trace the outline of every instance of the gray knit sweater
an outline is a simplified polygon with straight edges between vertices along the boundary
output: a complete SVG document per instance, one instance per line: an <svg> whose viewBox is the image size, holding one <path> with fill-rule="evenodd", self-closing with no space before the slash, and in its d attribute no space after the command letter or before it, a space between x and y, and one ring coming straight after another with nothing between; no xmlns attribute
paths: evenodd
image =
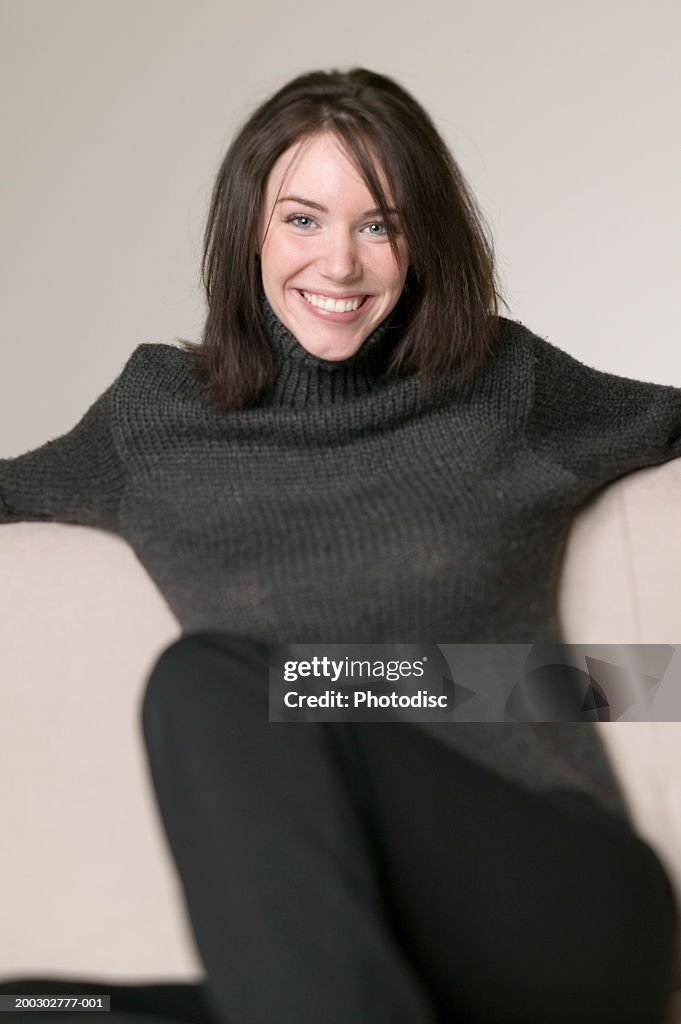
<svg viewBox="0 0 681 1024"><path fill-rule="evenodd" d="M196 355L165 344L137 346L118 377L70 432L19 458L0 460L0 522L51 520L101 527L125 537L186 631L222 630L267 643L529 643L556 640L555 592L562 545L575 512L597 490L625 473L681 456L681 390L639 382L592 370L516 323L502 319L499 343L482 368L465 382L452 372L427 393L414 376L388 382L381 373L395 334L387 323L378 328L350 360L329 363L306 352L266 305L268 324L281 366L273 390L253 408L217 414L209 410L194 372ZM435 727L447 741L529 787L578 786L617 809L620 800L592 725L453 724Z"/></svg>

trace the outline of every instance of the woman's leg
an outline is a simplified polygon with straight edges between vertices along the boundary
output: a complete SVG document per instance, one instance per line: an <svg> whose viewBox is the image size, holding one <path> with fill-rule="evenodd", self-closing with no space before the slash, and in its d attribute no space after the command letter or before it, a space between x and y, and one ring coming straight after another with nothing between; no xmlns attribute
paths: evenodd
<svg viewBox="0 0 681 1024"><path fill-rule="evenodd" d="M654 852L623 822L601 811L587 796L563 791L541 797L501 779L410 726L363 725L343 732L348 760L371 793L372 814L397 934L425 979L443 1019L477 1022L579 1024L655 1024L664 1020L672 984L678 922L674 898L667 878Z"/></svg>
<svg viewBox="0 0 681 1024"><path fill-rule="evenodd" d="M676 914L668 882L654 854L624 824L598 810L587 798L568 793L543 798L502 780L407 724L269 724L267 720L267 653L260 646L228 636L185 637L165 652L152 674L144 704L144 728L160 808L183 883L195 934L209 977L209 988L225 1024L313 1024L455 1022L573 1022L654 1024L661 1020L670 985Z"/></svg>
<svg viewBox="0 0 681 1024"><path fill-rule="evenodd" d="M345 776L345 766L335 752L333 735L327 726L268 723L268 658L266 649L248 641L213 635L183 637L164 652L151 674L143 706L143 727L159 808L182 881L196 942L208 975L207 987L221 1024L434 1024L436 1017L411 964L395 940L381 900L375 854Z"/></svg>

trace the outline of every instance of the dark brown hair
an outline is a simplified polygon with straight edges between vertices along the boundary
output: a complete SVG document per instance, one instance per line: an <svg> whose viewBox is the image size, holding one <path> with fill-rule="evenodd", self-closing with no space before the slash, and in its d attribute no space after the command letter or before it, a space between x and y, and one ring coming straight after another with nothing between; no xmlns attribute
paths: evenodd
<svg viewBox="0 0 681 1024"><path fill-rule="evenodd" d="M391 78L358 67L347 72L315 71L293 79L258 108L244 124L225 155L214 186L205 234L202 274L209 309L200 343L182 342L184 348L199 354L197 369L211 403L218 411L252 405L272 383L277 360L265 325L258 251L266 183L275 161L293 144L322 132L333 132L358 168L384 220L390 244L397 255L396 229L388 212L392 199L399 212L399 224L408 248L410 264L404 291L395 314L403 329L385 370L389 377L417 373L427 378L456 367L467 373L479 366L490 350L496 337L498 301L492 243L474 198L448 149L425 110ZM382 188L376 168L385 176L390 195Z"/></svg>

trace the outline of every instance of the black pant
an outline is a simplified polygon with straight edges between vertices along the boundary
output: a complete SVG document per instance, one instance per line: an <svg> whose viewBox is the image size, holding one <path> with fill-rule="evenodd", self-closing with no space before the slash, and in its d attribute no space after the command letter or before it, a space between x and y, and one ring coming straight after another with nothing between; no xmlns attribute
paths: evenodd
<svg viewBox="0 0 681 1024"><path fill-rule="evenodd" d="M671 987L677 916L670 885L653 851L623 822L603 812L586 796L565 792L539 796L503 780L408 724L268 724L267 650L251 642L217 633L182 637L163 654L151 674L143 708L144 734L161 814L182 881L198 949L206 966L211 1007L219 1024L433 1024L437 1022L580 1022L653 1024L662 1020Z"/></svg>
<svg viewBox="0 0 681 1024"><path fill-rule="evenodd" d="M110 1024L179 1021L195 1024L517 1024L660 1023L670 990L677 920L672 892L655 854L625 823L601 811L587 797L567 792L539 796L501 779L407 724L268 724L266 649L219 633L183 637L163 653L150 676L142 711L143 729L160 810L181 878L197 944L209 976L206 986L116 986L94 982L9 981L0 992L112 992ZM24 1024L45 1024L48 1015L21 1014ZM95 1019L80 1012L73 1022Z"/></svg>

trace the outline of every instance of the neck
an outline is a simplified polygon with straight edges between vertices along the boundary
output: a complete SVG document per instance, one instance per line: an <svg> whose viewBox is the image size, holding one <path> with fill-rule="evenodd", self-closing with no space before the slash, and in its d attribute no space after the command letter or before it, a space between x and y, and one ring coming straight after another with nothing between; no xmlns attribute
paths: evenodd
<svg viewBox="0 0 681 1024"><path fill-rule="evenodd" d="M263 308L269 333L277 352L279 367L274 386L267 400L267 404L301 407L333 404L361 397L375 391L385 384L384 374L388 358L395 345L397 333L390 325L391 317L386 318L363 343L358 351L350 358L341 360L326 360L309 353L275 314L266 298L263 297Z"/></svg>

